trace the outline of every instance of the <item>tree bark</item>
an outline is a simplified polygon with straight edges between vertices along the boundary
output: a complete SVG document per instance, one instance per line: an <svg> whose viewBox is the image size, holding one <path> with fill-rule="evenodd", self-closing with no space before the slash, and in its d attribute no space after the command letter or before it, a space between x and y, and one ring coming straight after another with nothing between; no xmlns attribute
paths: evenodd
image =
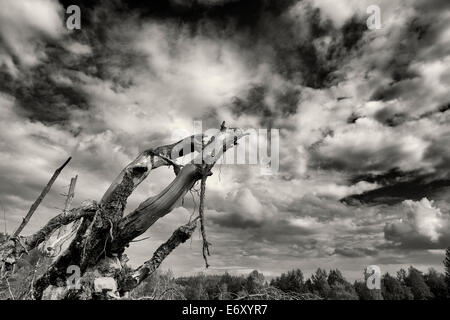
<svg viewBox="0 0 450 320"><path fill-rule="evenodd" d="M175 230L171 237L155 251L152 258L144 263L144 264L132 272L123 279L121 279L121 289L125 292L130 291L138 286L143 281L154 273L163 261L176 247L190 239L197 226L197 218L195 220Z"/></svg>

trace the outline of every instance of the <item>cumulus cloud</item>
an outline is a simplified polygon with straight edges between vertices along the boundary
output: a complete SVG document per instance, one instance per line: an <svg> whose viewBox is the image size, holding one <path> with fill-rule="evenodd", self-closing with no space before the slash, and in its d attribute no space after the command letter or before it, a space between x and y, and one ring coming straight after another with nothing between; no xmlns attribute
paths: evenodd
<svg viewBox="0 0 450 320"><path fill-rule="evenodd" d="M443 214L439 208L435 207L434 203L426 198L421 199L423 200L417 201L405 200L402 204L401 208L405 216L398 222L387 223L384 230L386 239L401 245L413 248L428 247L431 249L445 247L448 243L449 237L448 228L450 219L448 214Z"/></svg>
<svg viewBox="0 0 450 320"><path fill-rule="evenodd" d="M358 119L354 125L346 127L329 135L318 144L315 151L315 156L319 166L358 171L366 171L382 172L394 167L399 167L406 171L416 169L422 167L422 159L428 143L416 137L400 131L395 131L389 128L383 126L372 120L366 119Z"/></svg>

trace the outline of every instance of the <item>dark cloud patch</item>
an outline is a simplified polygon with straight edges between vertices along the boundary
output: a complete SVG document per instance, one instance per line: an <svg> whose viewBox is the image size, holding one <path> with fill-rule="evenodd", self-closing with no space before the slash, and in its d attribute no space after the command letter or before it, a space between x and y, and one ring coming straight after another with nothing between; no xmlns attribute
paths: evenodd
<svg viewBox="0 0 450 320"><path fill-rule="evenodd" d="M355 258L371 256L375 256L378 254L378 250L374 249L366 248L361 248L357 247L353 248L348 247L344 247L342 248L336 248L334 252L334 254L340 255L349 258Z"/></svg>
<svg viewBox="0 0 450 320"><path fill-rule="evenodd" d="M373 174L371 173L353 176L349 180L351 184L355 184L361 181L365 181L371 183L376 183L384 186L409 180L413 178L418 172L414 171L405 172L398 168L394 168L382 174Z"/></svg>
<svg viewBox="0 0 450 320"><path fill-rule="evenodd" d="M257 24L265 12L276 16L281 14L298 1L292 0L280 0L276 1L270 0L254 0L212 1L186 0L156 0L144 2L135 0L122 1L126 8L138 10L139 14L144 17L149 17L157 19L174 19L184 23L189 22L197 22L206 19L216 21L221 25L228 24L230 19L235 21L237 26L241 28L251 27Z"/></svg>
<svg viewBox="0 0 450 320"><path fill-rule="evenodd" d="M443 105L438 108L438 111L442 113L444 113L448 111L449 109L450 111L450 103Z"/></svg>
<svg viewBox="0 0 450 320"><path fill-rule="evenodd" d="M395 99L404 93L404 87L403 87L397 83L392 83L388 85L383 87L378 88L373 94L370 100L375 101L389 101Z"/></svg>
<svg viewBox="0 0 450 320"><path fill-rule="evenodd" d="M348 145L350 146L341 147L333 153L326 153L322 151L324 149L320 140L310 148L310 157L311 161L309 165L314 168L319 168L327 170L354 172L372 172L381 171L391 168L390 164L394 165L402 160L405 155L401 151L398 150L398 146L392 145L381 146L377 153L378 158L374 158L375 151L361 147L354 146ZM327 137L332 137L331 135L327 135Z"/></svg>
<svg viewBox="0 0 450 320"><path fill-rule="evenodd" d="M238 116L245 115L251 115L258 116L262 125L270 127L277 118L285 118L296 113L300 97L300 93L299 89L286 87L284 91L277 91L273 93L275 100L272 106L267 102L269 93L269 88L266 86L256 85L250 88L244 97L236 97L232 103L231 108L232 112Z"/></svg>
<svg viewBox="0 0 450 320"><path fill-rule="evenodd" d="M448 130L441 134L437 141L429 146L426 151L425 156L425 160L430 161L434 163L434 167L436 171L436 177L442 179L450 179L450 130Z"/></svg>
<svg viewBox="0 0 450 320"><path fill-rule="evenodd" d="M352 49L359 44L362 37L364 33L367 29L366 25L358 18L355 16L343 25L343 26L341 31L343 35L343 46L348 50Z"/></svg>
<svg viewBox="0 0 450 320"><path fill-rule="evenodd" d="M45 67L39 67L26 74L27 79L16 79L6 72L0 71L0 91L7 93L15 98L20 108L19 113L32 120L50 124L56 123L63 125L70 117L70 112L75 109L86 110L89 106L85 94L72 86L55 82L51 77Z"/></svg>
<svg viewBox="0 0 450 320"><path fill-rule="evenodd" d="M332 220L337 217L343 218L344 217L348 217L353 215L353 210L351 207L347 207L345 204L332 200L312 195L306 195L301 198L293 200L287 207L287 211L298 217L303 217L307 216L315 218L319 221L328 221Z"/></svg>
<svg viewBox="0 0 450 320"><path fill-rule="evenodd" d="M422 1L416 4L416 14L408 21L406 26L402 31L399 37L399 41L394 44L394 51L385 65L383 69L387 74L389 74L394 82L399 82L404 80L416 78L418 75L410 69L410 65L418 59L428 61L444 56L449 53L450 49L446 45L438 43L438 39L446 28L446 17L442 16L448 3L444 4L437 1ZM375 94L374 99L393 99L401 93L394 85L389 87L380 89Z"/></svg>
<svg viewBox="0 0 450 320"><path fill-rule="evenodd" d="M375 119L381 123L391 127L394 127L402 124L410 120L411 119L409 115L405 113L397 113L392 111L392 108L386 107L377 112L374 116Z"/></svg>
<svg viewBox="0 0 450 320"><path fill-rule="evenodd" d="M225 1L163 1L155 0L150 2L132 1L115 1L108 3L100 1L98 6L86 5L85 1L80 2L80 6L86 6L88 25L95 29L96 37L102 37L109 27L114 27L113 19L122 20L130 18L165 22L184 31L189 30L192 37L199 35L216 39L231 39L244 49L252 63L271 61L277 72L287 79L299 84L314 88L328 87L333 84L337 77L334 73L343 60L348 58L348 53L357 48L366 29L365 20L361 17L354 16L339 30L321 14L320 9L305 5L301 17L288 16L289 9L302 2L297 0L247 0ZM318 47L313 41L324 36L331 36L332 44ZM299 37L299 28L307 30L306 34ZM103 7L109 8L106 12Z"/></svg>
<svg viewBox="0 0 450 320"><path fill-rule="evenodd" d="M280 69L280 73L290 80L296 81L300 84L316 89L329 87L339 81L339 77L336 72L345 60L348 59L351 51L357 48L367 27L361 18L354 16L339 30L335 28L331 22L323 19L320 9L308 9L308 13L306 17L310 32L301 42L291 42L295 37L296 30L291 28L282 28L293 33L282 43L273 38L277 55L276 62ZM325 36L330 36L332 39L328 45L321 45L314 42L315 40Z"/></svg>
<svg viewBox="0 0 450 320"><path fill-rule="evenodd" d="M440 113L444 113L450 110L450 104L445 104L438 107L433 110L424 112L418 116L412 116L404 112L397 112L390 107L385 107L376 112L373 116L374 119L383 124L387 126L394 127L410 122L432 117ZM385 97L383 89L378 89L374 94L370 100L383 100L386 98L387 101L392 99L396 99L406 93L403 89L401 94L399 91L394 94L389 98ZM353 112L348 119L347 123L355 123L358 118L362 117Z"/></svg>
<svg viewBox="0 0 450 320"><path fill-rule="evenodd" d="M303 227L294 225L284 220L278 220L271 224L266 223L265 225L258 229L254 232L252 240L257 241L268 241L273 243L284 244L295 244L298 246L302 246L304 250L310 250L314 248L320 241L311 236L318 233L317 231Z"/></svg>
<svg viewBox="0 0 450 320"><path fill-rule="evenodd" d="M87 110L92 107L89 103L89 96L82 88L82 81L78 75L82 75L101 80L112 81L111 89L116 92L129 87L134 83L132 77L134 68L144 69L147 65L145 55L133 49L131 33L135 27L136 22L130 22L131 16L121 21L117 15L108 11L111 6L100 0L104 7L98 7L92 3L83 1L76 3L63 1L64 8L72 4L77 4L81 6L83 20L81 29L66 35L60 42L46 37L39 40L39 48L43 57L38 65L28 68L21 66L18 60L12 55L13 61L20 72L18 76L12 75L5 66L0 66L0 91L14 97L19 107L18 112L25 117L35 121L40 121L47 124L57 124L64 125L70 118L72 111L77 110ZM70 47L73 43L82 48L88 52L80 53ZM0 50L5 48L0 38Z"/></svg>
<svg viewBox="0 0 450 320"><path fill-rule="evenodd" d="M409 180L391 184L380 188L362 193L363 194L349 196L340 200L344 203L352 205L365 204L389 204L391 205L399 203L406 199L417 200L427 197L433 200L433 195L449 187L450 187L450 179L432 180L428 177L416 177Z"/></svg>
<svg viewBox="0 0 450 320"><path fill-rule="evenodd" d="M361 119L361 116L354 112L352 112L352 113L347 119L347 124L354 124L360 117Z"/></svg>
<svg viewBox="0 0 450 320"><path fill-rule="evenodd" d="M244 215L237 213L234 212L230 213L219 213L211 217L210 220L215 224L222 227L237 229L255 229L260 228L264 225L264 221L252 219L252 217L247 217Z"/></svg>
<svg viewBox="0 0 450 320"><path fill-rule="evenodd" d="M386 226L384 229L385 238L391 242L382 246L383 249L392 248L412 250L446 249L450 244L450 234L446 234L440 237L438 241L431 241L428 237L418 234L407 226L401 225L391 224Z"/></svg>
<svg viewBox="0 0 450 320"><path fill-rule="evenodd" d="M108 6L110 14L123 15L135 15L136 17L143 18L169 21L182 24L192 24L194 30L197 23L205 20L214 21L221 26L225 26L231 22L234 22L238 28L246 28L256 25L264 13L269 13L272 15L279 15L292 5L298 0L232 0L216 1L182 0L154 0L150 1L132 0L96 1L82 0L59 0L64 7L74 4L78 5L85 11L91 11L101 7ZM92 16L86 16L86 24L92 25Z"/></svg>

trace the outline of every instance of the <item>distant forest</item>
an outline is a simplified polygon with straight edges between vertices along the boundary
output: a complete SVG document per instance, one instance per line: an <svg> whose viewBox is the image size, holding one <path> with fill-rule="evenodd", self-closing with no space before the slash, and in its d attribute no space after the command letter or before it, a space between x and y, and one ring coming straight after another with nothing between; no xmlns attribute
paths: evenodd
<svg viewBox="0 0 450 320"><path fill-rule="evenodd" d="M171 271L157 271L131 292L129 299L152 300L297 300L407 300L442 300L450 298L450 247L446 252L444 263L445 274L430 268L425 274L412 266L407 270L401 269L395 274L384 273L381 278L381 289L369 289L364 281L357 281L351 283L345 279L340 270L334 269L328 271L319 268L310 278L306 279L301 269L295 269L282 274L278 277L268 281L263 274L254 269L248 276L242 275L238 276L227 273L219 275L206 275L202 273L187 277L174 277ZM14 274L0 282L0 299L30 299L34 280L47 269L51 260L46 257L38 250L33 250L17 264ZM5 240L4 235L0 233L0 243Z"/></svg>

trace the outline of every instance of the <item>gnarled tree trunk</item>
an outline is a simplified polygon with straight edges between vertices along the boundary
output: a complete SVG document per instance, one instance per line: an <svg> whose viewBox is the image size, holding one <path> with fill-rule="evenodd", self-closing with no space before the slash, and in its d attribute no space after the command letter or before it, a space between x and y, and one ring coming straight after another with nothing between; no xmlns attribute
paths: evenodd
<svg viewBox="0 0 450 320"><path fill-rule="evenodd" d="M124 251L131 241L145 232L159 219L172 211L175 205L193 186L198 181L210 174L213 166L226 150L234 146L244 134L240 129L227 129L223 124L220 130L205 144L202 136L192 136L170 145L155 148L144 151L132 162L124 168L105 193L100 202L93 202L61 214L53 218L39 231L28 237L17 236L12 238L0 248L1 260L7 269L14 265L21 255L36 247L62 226L81 220L77 233L67 249L56 259L43 276L36 280L33 291L35 299L114 299L126 297L128 293L156 270L164 259L180 244L190 238L197 225L197 219L177 229L166 243L162 244L148 261L134 271L126 267L126 258ZM176 177L161 193L146 200L127 216L123 217L128 198L140 183L149 175L150 171L163 166L173 166ZM71 265L79 268L81 277L79 287L74 289L66 285L69 275L67 271ZM184 166L176 165L176 159L194 151L200 152L192 162Z"/></svg>

